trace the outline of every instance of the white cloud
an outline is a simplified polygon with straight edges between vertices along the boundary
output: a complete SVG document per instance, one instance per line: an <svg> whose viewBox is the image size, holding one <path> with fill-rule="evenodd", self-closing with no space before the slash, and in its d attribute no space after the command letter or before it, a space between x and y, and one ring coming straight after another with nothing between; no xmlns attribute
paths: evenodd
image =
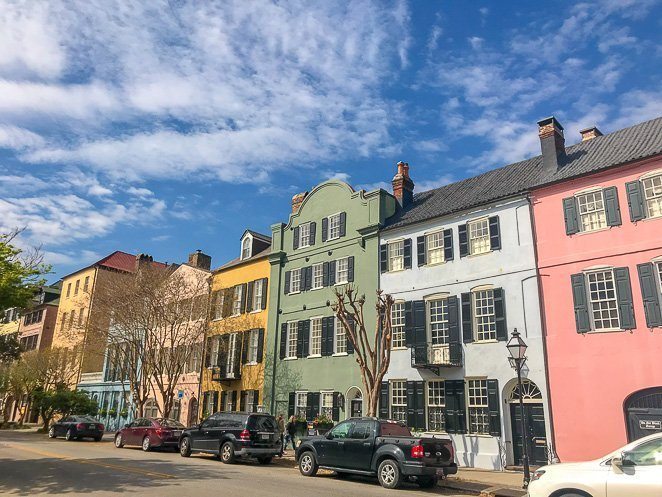
<svg viewBox="0 0 662 497"><path fill-rule="evenodd" d="M0 124L0 148L17 149L34 148L44 145L44 141L41 136L26 129L11 125L4 125Z"/></svg>
<svg viewBox="0 0 662 497"><path fill-rule="evenodd" d="M478 50L482 47L484 40L483 38L475 36L468 38L468 41L471 46L474 50Z"/></svg>
<svg viewBox="0 0 662 497"><path fill-rule="evenodd" d="M448 150L448 146L442 141L438 139L431 139L429 140L422 140L414 143L413 148L418 151L434 153L443 151Z"/></svg>
<svg viewBox="0 0 662 497"><path fill-rule="evenodd" d="M349 183L350 181L351 175L347 173L339 171L323 171L322 176L325 180L329 180L336 179L345 182Z"/></svg>
<svg viewBox="0 0 662 497"><path fill-rule="evenodd" d="M154 196L154 192L146 188L140 188L131 186L125 190L127 194L136 196L144 198Z"/></svg>

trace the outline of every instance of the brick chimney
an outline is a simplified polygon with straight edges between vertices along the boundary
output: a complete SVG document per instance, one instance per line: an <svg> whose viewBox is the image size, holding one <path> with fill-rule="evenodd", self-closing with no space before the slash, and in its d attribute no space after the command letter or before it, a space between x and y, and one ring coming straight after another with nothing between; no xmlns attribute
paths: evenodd
<svg viewBox="0 0 662 497"><path fill-rule="evenodd" d="M598 137L603 135L601 131L595 126L591 127L590 127L580 130L580 134L582 138L582 142L585 141Z"/></svg>
<svg viewBox="0 0 662 497"><path fill-rule="evenodd" d="M414 184L409 175L409 164L401 161L397 163L397 172L392 180L393 194L397 200L401 207L408 207L413 201Z"/></svg>
<svg viewBox="0 0 662 497"><path fill-rule="evenodd" d="M142 253L135 255L135 268L136 272L140 267L147 265L149 265L152 261L153 263L153 257L147 254Z"/></svg>
<svg viewBox="0 0 662 497"><path fill-rule="evenodd" d="M301 204L304 200L308 194L307 190L306 192L299 193L293 196L292 199L292 213L296 213L299 209Z"/></svg>
<svg viewBox="0 0 662 497"><path fill-rule="evenodd" d="M541 144L541 148L543 159L543 169L547 172L555 172L562 166L565 159L565 145L562 125L552 116L541 120L537 123L539 127L539 136Z"/></svg>
<svg viewBox="0 0 662 497"><path fill-rule="evenodd" d="M188 261L188 265L194 267L206 270L210 270L211 266L211 256L205 254L199 249L193 253L189 254Z"/></svg>

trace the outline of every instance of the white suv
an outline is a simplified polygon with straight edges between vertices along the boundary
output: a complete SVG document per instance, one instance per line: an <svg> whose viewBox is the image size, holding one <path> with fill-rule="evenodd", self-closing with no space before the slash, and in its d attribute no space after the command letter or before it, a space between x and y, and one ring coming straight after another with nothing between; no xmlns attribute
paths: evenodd
<svg viewBox="0 0 662 497"><path fill-rule="evenodd" d="M528 497L662 497L662 432L639 439L600 459L588 462L559 464L542 467L534 472L528 491Z"/></svg>

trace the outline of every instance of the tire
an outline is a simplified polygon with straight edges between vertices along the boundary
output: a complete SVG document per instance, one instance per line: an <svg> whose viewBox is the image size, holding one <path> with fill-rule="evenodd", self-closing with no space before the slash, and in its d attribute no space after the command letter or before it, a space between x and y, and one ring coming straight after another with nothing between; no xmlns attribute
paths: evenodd
<svg viewBox="0 0 662 497"><path fill-rule="evenodd" d="M419 477L417 481L418 484L420 488L434 488L437 484L438 481L436 477Z"/></svg>
<svg viewBox="0 0 662 497"><path fill-rule="evenodd" d="M151 442L149 436L145 436L143 439L141 446L143 451L145 452L149 452L151 449Z"/></svg>
<svg viewBox="0 0 662 497"><path fill-rule="evenodd" d="M76 440L77 437L74 436L72 429L68 429L66 433L65 438L67 441L71 441Z"/></svg>
<svg viewBox="0 0 662 497"><path fill-rule="evenodd" d="M191 453L191 444L190 439L189 437L185 437L181 440L179 448L179 452L182 457L190 457Z"/></svg>
<svg viewBox="0 0 662 497"><path fill-rule="evenodd" d="M586 497L586 495L585 494L571 493L564 493L557 497Z"/></svg>
<svg viewBox="0 0 662 497"><path fill-rule="evenodd" d="M230 442L226 442L221 445L219 452L219 456L221 460L224 464L230 464L234 463L235 459L234 448L233 444Z"/></svg>
<svg viewBox="0 0 662 497"><path fill-rule="evenodd" d="M303 476L311 477L315 476L318 470L318 465L315 457L312 451L308 450L301 454L298 465L300 472Z"/></svg>
<svg viewBox="0 0 662 497"><path fill-rule="evenodd" d="M401 476L399 467L397 461L390 459L384 459L379 465L377 473L378 479L381 486L388 489L395 489L401 484Z"/></svg>
<svg viewBox="0 0 662 497"><path fill-rule="evenodd" d="M257 457L259 464L263 465L267 465L271 463L272 461L272 457L270 456L266 457Z"/></svg>
<svg viewBox="0 0 662 497"><path fill-rule="evenodd" d="M124 446L124 441L121 433L120 433L115 436L114 444L116 448L123 448Z"/></svg>
<svg viewBox="0 0 662 497"><path fill-rule="evenodd" d="M48 433L48 437L52 439L56 438L56 434L55 429L54 427L50 427Z"/></svg>

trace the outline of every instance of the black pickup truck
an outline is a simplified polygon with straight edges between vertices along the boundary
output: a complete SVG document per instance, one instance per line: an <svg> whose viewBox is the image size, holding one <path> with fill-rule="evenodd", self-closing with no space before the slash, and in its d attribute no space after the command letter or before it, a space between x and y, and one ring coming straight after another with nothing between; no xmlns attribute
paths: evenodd
<svg viewBox="0 0 662 497"><path fill-rule="evenodd" d="M393 489L406 479L414 481L424 488L434 486L440 476L444 476L457 473L452 442L448 439L413 437L407 427L397 422L370 418L353 418L340 423L323 436L317 436L303 439L296 452L296 459L300 472L305 476L314 476L319 468L333 470L340 475L349 474L369 475L376 476L383 487Z"/></svg>

